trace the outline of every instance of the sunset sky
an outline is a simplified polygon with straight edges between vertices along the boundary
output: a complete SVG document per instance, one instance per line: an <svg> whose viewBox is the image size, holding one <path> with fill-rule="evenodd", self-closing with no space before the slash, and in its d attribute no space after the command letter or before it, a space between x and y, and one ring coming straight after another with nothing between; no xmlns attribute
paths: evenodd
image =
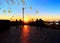
<svg viewBox="0 0 60 43"><path fill-rule="evenodd" d="M34 19L38 18L42 18L44 20L60 20L60 0L25 0L25 6L24 4L25 10L25 17L26 19L29 18L29 20L33 18ZM1 0L0 3L0 19L8 19L13 18L13 20L17 19L21 19L22 17L22 9L23 5L21 1L22 0ZM11 11L10 13L8 12ZM13 16L15 17L12 17Z"/></svg>

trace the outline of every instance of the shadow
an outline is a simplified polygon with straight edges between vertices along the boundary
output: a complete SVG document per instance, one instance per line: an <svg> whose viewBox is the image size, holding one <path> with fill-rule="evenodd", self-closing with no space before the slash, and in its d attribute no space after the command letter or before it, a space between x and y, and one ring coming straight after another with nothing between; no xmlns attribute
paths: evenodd
<svg viewBox="0 0 60 43"><path fill-rule="evenodd" d="M36 29L40 31L41 29L42 31L42 27L36 27Z"/></svg>
<svg viewBox="0 0 60 43"><path fill-rule="evenodd" d="M0 20L0 32L5 31L3 30L8 30L10 27L10 20Z"/></svg>

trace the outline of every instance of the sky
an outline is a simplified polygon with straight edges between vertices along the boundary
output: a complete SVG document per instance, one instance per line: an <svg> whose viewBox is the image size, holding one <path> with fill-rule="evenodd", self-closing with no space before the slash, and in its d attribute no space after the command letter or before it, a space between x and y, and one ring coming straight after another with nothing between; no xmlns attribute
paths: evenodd
<svg viewBox="0 0 60 43"><path fill-rule="evenodd" d="M22 7L24 7L25 9L24 11L25 13L24 14L25 15L25 18L33 18L34 19L40 18L44 20L60 20L59 18L60 18L60 0L25 0L25 2L23 3L21 0L0 0L0 19L10 19L10 18L13 18L13 19L19 19L22 18ZM12 17L13 15L14 17ZM10 13L9 12L10 11ZM24 5L23 4L24 4Z"/></svg>

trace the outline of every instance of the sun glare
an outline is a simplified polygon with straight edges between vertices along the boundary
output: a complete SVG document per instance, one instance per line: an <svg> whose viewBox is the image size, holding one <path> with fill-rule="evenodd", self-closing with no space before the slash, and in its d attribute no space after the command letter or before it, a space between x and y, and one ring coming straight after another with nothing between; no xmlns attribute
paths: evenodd
<svg viewBox="0 0 60 43"><path fill-rule="evenodd" d="M27 23L29 22L29 19L28 18L24 18L24 22Z"/></svg>

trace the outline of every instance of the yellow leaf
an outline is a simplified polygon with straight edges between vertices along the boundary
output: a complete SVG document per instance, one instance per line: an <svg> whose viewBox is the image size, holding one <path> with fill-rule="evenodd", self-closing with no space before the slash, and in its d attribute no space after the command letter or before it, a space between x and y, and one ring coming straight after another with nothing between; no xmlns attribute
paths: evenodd
<svg viewBox="0 0 60 43"><path fill-rule="evenodd" d="M6 10L3 10L4 13L6 13Z"/></svg>
<svg viewBox="0 0 60 43"><path fill-rule="evenodd" d="M12 17L14 17L13 15Z"/></svg>
<svg viewBox="0 0 60 43"><path fill-rule="evenodd" d="M17 5L20 6L20 4Z"/></svg>
<svg viewBox="0 0 60 43"><path fill-rule="evenodd" d="M32 10L32 7L30 5L30 10Z"/></svg>
<svg viewBox="0 0 60 43"><path fill-rule="evenodd" d="M23 2L26 0L21 0Z"/></svg>
<svg viewBox="0 0 60 43"><path fill-rule="evenodd" d="M12 11L8 10L9 13L12 13L10 12Z"/></svg>
<svg viewBox="0 0 60 43"><path fill-rule="evenodd" d="M38 13L38 11L35 12Z"/></svg>
<svg viewBox="0 0 60 43"><path fill-rule="evenodd" d="M14 4L14 1L12 1L12 4Z"/></svg>

